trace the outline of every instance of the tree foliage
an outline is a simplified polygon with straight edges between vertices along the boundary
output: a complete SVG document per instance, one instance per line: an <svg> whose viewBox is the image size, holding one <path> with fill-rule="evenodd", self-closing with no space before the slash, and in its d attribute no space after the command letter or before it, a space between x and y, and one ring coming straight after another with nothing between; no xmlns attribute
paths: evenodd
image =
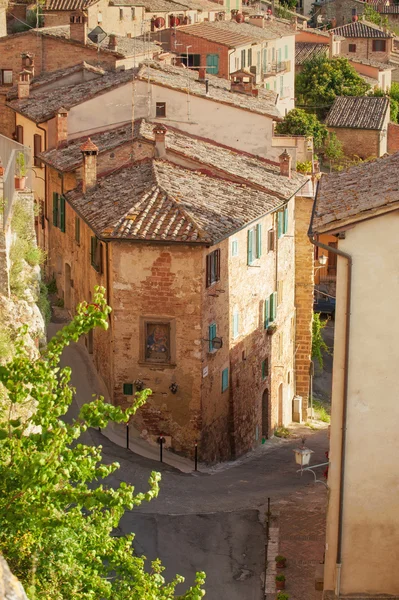
<svg viewBox="0 0 399 600"><path fill-rule="evenodd" d="M388 19L386 16L382 16L379 12L374 9L372 5L368 4L364 4L363 15L365 20L375 24L381 27L388 26Z"/></svg>
<svg viewBox="0 0 399 600"><path fill-rule="evenodd" d="M304 109L295 108L288 112L283 121L278 123L276 127L276 133L286 135L293 135L312 136L314 140L314 144L315 148L320 148L327 137L328 131L325 125L319 121L316 115L307 113Z"/></svg>
<svg viewBox="0 0 399 600"><path fill-rule="evenodd" d="M121 482L118 488L110 488L102 480L119 468L118 463L106 464L102 462L101 446L91 447L79 443L78 438L89 427L105 427L109 421L126 422L146 400L149 390L140 393L127 411L107 403L100 396L82 407L77 418L70 425L62 420L71 403L74 391L70 385L71 369L58 366L63 348L97 326L107 329L110 309L105 302L103 288L96 288L93 304L80 303L74 320L55 335L38 359L31 361L24 348L23 339L27 329L22 330L14 358L0 368L0 382L6 390L6 400L0 408L0 549L16 576L20 578L31 600L169 600L176 597L174 588L184 578L178 577L167 583L162 575L163 568L158 560L152 562L151 571L146 571L144 558L136 556L132 548L133 534L121 537L113 534L124 512L158 496L160 473L152 472L149 479L149 490L145 493L135 493L133 486ZM205 593L203 589L204 573L198 573L194 585L180 599L199 600ZM29 402L35 409L23 417L21 408Z"/></svg>
<svg viewBox="0 0 399 600"><path fill-rule="evenodd" d="M351 65L347 59L343 57L339 57L331 59L323 56L304 62L303 69L296 77L296 93L299 98L299 103L326 111L332 104L337 96L362 96L371 88L361 77Z"/></svg>
<svg viewBox="0 0 399 600"><path fill-rule="evenodd" d="M322 331L326 326L329 320L320 320L320 313L313 313L312 330L312 359L317 361L321 369L323 369L323 351L330 355L330 350L324 340L322 336Z"/></svg>
<svg viewBox="0 0 399 600"><path fill-rule="evenodd" d="M379 88L375 89L368 95L378 97L388 97L390 104L390 120L396 123L398 122L399 114L399 83L393 82L390 89L386 92Z"/></svg>

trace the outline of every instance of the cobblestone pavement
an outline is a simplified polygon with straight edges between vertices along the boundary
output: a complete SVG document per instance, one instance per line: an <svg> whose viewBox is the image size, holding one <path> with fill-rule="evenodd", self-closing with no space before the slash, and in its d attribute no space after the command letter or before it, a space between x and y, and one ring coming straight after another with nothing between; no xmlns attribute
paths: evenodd
<svg viewBox="0 0 399 600"><path fill-rule="evenodd" d="M279 520L280 527L279 536L279 553L287 557L287 565L285 569L280 571L286 576L286 590L291 600L321 600L322 592L315 590L314 582L317 565L323 562L325 538L326 510L327 502L327 489L319 483L313 484L296 492L278 503L280 513Z"/></svg>

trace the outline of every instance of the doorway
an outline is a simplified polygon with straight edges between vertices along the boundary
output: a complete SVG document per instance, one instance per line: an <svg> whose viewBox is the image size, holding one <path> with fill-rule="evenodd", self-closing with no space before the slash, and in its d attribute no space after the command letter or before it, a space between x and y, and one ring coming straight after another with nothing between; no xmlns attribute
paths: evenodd
<svg viewBox="0 0 399 600"><path fill-rule="evenodd" d="M269 434L269 393L268 389L265 389L262 396L262 437L268 440Z"/></svg>
<svg viewBox="0 0 399 600"><path fill-rule="evenodd" d="M65 272L64 293L64 306L69 310L71 307L71 266L67 263L65 263Z"/></svg>

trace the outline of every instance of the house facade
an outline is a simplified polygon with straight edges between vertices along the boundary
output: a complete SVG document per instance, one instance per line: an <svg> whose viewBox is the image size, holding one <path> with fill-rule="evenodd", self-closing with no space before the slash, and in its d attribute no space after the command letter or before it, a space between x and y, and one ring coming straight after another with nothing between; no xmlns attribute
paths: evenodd
<svg viewBox="0 0 399 600"><path fill-rule="evenodd" d="M396 458L399 447L396 424L398 415L396 384L397 362L396 358L398 279L392 276L398 251L399 197L397 189L398 153L338 174L324 176L318 189L311 229L314 242L318 244L317 237L326 234L335 236L337 247L337 280L331 426L328 482L329 492L324 573L324 600L334 600L341 598L397 598L399 594L399 577L396 567L398 516L396 508ZM378 330L372 335L375 311L384 316L379 321ZM381 400L385 410L381 412Z"/></svg>
<svg viewBox="0 0 399 600"><path fill-rule="evenodd" d="M345 40L341 42L340 55L350 58L361 59L371 59L383 63L389 61L393 48L393 44L394 34L372 23L364 21L356 21L330 30L335 34L345 38Z"/></svg>
<svg viewBox="0 0 399 600"><path fill-rule="evenodd" d="M174 130L166 133L165 127L141 122L129 140L129 125L113 139L111 130L94 135L90 143L77 139L62 148L47 151L40 156L47 166L48 186L49 251L48 274L56 279L58 291L68 309L88 297L95 284L105 285L112 310L108 332L96 332L86 343L114 403L126 406L140 387L151 387L153 395L132 421L144 437L153 441L162 433L169 447L190 456L198 440L202 460L223 460L242 454L273 433L275 428L292 421L293 398L296 392L296 370L305 369L303 358L310 364L310 324L297 330L296 314L304 315L304 305L296 292L295 269L305 269L294 244L296 201L306 180L291 170L291 158L284 152L279 166ZM312 247L306 238L304 251L311 260L308 276L312 277ZM134 157L134 164L117 169L129 155ZM304 194L303 204L310 215L312 200ZM295 351L299 343L303 349L296 360ZM121 208L115 209L115 195ZM307 304L312 307L311 290Z"/></svg>

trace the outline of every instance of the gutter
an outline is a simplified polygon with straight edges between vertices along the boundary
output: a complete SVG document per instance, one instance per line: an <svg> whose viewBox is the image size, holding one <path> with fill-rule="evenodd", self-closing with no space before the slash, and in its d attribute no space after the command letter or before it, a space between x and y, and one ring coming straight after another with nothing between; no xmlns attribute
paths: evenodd
<svg viewBox="0 0 399 600"><path fill-rule="evenodd" d="M347 261L346 311L345 338L344 377L342 425L341 444L340 476L339 491L338 535L337 542L335 594L338 600L340 598L342 558L343 518L344 490L346 459L346 446L348 399L349 377L349 354L350 346L351 306L352 284L352 271L353 263L352 256L342 251L337 248L333 248L318 241L312 227L315 213L317 199L318 189L317 190L313 207L311 221L308 233L309 240L313 245L333 253L343 258Z"/></svg>

